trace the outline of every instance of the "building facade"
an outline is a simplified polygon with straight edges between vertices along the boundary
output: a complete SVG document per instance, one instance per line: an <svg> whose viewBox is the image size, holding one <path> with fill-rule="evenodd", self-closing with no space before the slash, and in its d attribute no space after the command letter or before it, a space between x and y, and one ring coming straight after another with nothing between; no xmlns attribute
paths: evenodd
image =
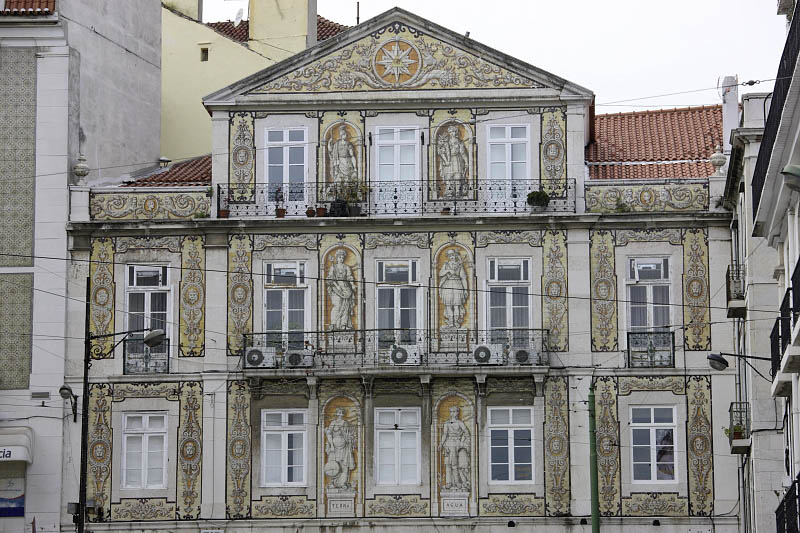
<svg viewBox="0 0 800 533"><path fill-rule="evenodd" d="M710 350L730 352L733 337L721 288L730 262L730 214L719 205L726 178L714 175L708 129L722 138L721 109L716 107L595 117L592 92L397 8L206 97L203 103L212 117L211 176L202 186L199 160L159 171L123 187L75 189L69 230L72 267L91 287L88 314L76 289L67 305L70 331L87 326L91 336L149 328L165 329L167 342L148 348L138 331L117 346L109 337L92 341L88 421L87 517L92 531L225 530L427 529L492 531L511 525L537 531L588 531L591 510L589 413L596 424L599 512L603 526L624 532L660 527L678 531L737 531L737 462L722 431L735 390L736 371L712 372L705 362ZM68 384L80 389L82 341L69 339ZM692 132L684 147L676 150L661 126L676 122ZM645 144L625 137L632 130L649 132ZM67 486L63 502L77 501L77 491Z"/></svg>

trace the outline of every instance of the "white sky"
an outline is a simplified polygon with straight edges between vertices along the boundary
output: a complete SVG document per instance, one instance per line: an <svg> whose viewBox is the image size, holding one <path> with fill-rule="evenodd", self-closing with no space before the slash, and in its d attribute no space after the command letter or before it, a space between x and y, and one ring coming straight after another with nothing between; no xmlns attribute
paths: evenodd
<svg viewBox="0 0 800 533"><path fill-rule="evenodd" d="M738 74L740 82L775 78L786 34L786 18L776 15L777 0L671 0L667 2L651 0L472 0L361 0L361 22L397 6L459 33L469 31L471 38L594 91L598 104L684 91L697 92L633 101L618 105L598 105L597 112L602 113L720 103L716 87L720 76ZM353 26L356 21L356 0L318 0L318 14L339 23ZM204 18L208 21L233 19L240 6L246 8L247 0L205 0ZM774 83L770 81L751 87L740 87L740 92L770 92ZM289 0L258 0L285 2Z"/></svg>

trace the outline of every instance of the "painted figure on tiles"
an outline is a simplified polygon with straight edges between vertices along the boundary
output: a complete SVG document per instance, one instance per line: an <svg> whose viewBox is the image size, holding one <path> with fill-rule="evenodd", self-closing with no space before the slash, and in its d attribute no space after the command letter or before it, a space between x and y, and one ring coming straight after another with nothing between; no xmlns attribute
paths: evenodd
<svg viewBox="0 0 800 533"><path fill-rule="evenodd" d="M466 272L461 255L454 248L446 251L447 260L442 266L439 272L439 286L442 303L444 307L444 317L445 323L441 329L453 330L461 327L466 313L465 306L468 298Z"/></svg>
<svg viewBox="0 0 800 533"><path fill-rule="evenodd" d="M356 156L353 144L349 139L348 126L342 125L337 128L339 135L338 140L334 141L333 136L328 140L327 147L330 159L330 174L333 184L339 187L355 185L358 177Z"/></svg>
<svg viewBox="0 0 800 533"><path fill-rule="evenodd" d="M351 489L349 481L350 472L355 469L354 451L357 441L355 430L344 418L345 409L340 407L335 410L336 418L325 428L327 461L324 469L325 473L330 479L329 488L344 489Z"/></svg>
<svg viewBox="0 0 800 533"><path fill-rule="evenodd" d="M354 278L350 267L344 263L347 251L340 249L335 252L335 260L328 269L326 286L328 295L332 303L330 318L330 330L353 330L352 315L355 305L355 289Z"/></svg>
<svg viewBox="0 0 800 533"><path fill-rule="evenodd" d="M439 448L443 455L443 460L445 468L445 477L443 488L447 489L468 491L470 487L469 479L470 461L470 434L468 428L459 418L459 407L454 406L449 409L449 419L443 423Z"/></svg>
<svg viewBox="0 0 800 533"><path fill-rule="evenodd" d="M439 175L445 185L444 196L449 198L465 196L468 192L467 179L469 161L467 151L462 140L457 126L452 125L447 128L446 133L440 134L437 144L437 153L439 161Z"/></svg>

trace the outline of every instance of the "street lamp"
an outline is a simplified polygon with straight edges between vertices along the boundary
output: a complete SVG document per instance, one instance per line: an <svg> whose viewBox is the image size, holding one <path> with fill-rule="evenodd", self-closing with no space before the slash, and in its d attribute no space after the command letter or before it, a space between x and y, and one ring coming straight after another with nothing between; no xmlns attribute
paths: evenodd
<svg viewBox="0 0 800 533"><path fill-rule="evenodd" d="M752 364L748 362L748 359L771 361L771 357L755 356L748 356L739 354L727 353L710 353L707 357L708 363L711 368L718 371L723 371L728 368L729 364L725 357L725 356L743 359L745 363L749 366L759 375L767 381L771 381L758 371Z"/></svg>
<svg viewBox="0 0 800 533"><path fill-rule="evenodd" d="M70 386L64 383L59 389L59 393L62 399L70 401L73 414L73 422L77 422L77 400L78 396L75 394Z"/></svg>
<svg viewBox="0 0 800 533"><path fill-rule="evenodd" d="M130 334L148 332L141 341L148 347L152 348L160 345L165 339L166 335L165 330L145 328L105 334L95 335L90 334L90 309L91 287L90 278L87 277L86 286L85 315L84 360L83 380L81 446L81 462L79 492L78 512L76 516L77 528L78 533L85 533L87 477L86 472L88 464L88 460L89 386L89 370L91 366L91 344L93 340L122 336L105 355L113 352ZM66 383L59 390L60 395L65 399L71 395L75 400L77 397ZM73 412L75 416L76 405L73 399Z"/></svg>

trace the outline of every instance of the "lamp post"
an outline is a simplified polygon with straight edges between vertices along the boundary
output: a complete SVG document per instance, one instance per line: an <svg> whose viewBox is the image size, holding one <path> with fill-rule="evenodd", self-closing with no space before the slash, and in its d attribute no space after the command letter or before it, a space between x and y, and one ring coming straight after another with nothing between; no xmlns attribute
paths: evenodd
<svg viewBox="0 0 800 533"><path fill-rule="evenodd" d="M738 354L719 352L721 353L712 353L708 354L707 359L710 367L715 370L719 371L723 371L728 368L729 364L725 357L725 356L743 359L745 363L751 367L757 374L767 381L771 381L758 371L748 360L752 359L757 360L771 361L771 357L755 356L751 356Z"/></svg>
<svg viewBox="0 0 800 533"><path fill-rule="evenodd" d="M103 338L112 338L122 335L122 339L115 343L107 353L111 353L130 335L134 333L149 332L143 339L143 343L150 348L160 345L164 340L166 335L164 329L153 329L145 328L105 334L95 335L90 335L90 300L91 294L90 277L86 279L84 357L82 405L81 452L81 457L78 512L77 517L77 533L85 533L88 453L89 395L89 370L91 366L91 345L92 341ZM71 389L66 384L59 391L63 397L67 394L72 393ZM73 399L73 414L77 408Z"/></svg>

